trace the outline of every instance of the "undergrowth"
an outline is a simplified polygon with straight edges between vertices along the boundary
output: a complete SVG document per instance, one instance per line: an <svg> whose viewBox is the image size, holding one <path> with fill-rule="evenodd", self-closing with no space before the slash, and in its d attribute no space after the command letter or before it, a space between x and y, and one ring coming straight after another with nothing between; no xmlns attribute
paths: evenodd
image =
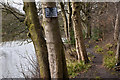
<svg viewBox="0 0 120 80"><path fill-rule="evenodd" d="M87 71L91 65L89 64L84 64L84 62L83 61L77 62L79 61L67 61L67 64L68 74L70 78L74 78L76 76L81 72L83 71Z"/></svg>
<svg viewBox="0 0 120 80"><path fill-rule="evenodd" d="M114 68L116 63L116 59L113 51L109 50L109 52L108 50L106 55L104 55L104 60L103 58L104 62L103 63L105 67L109 69L113 69Z"/></svg>
<svg viewBox="0 0 120 80"><path fill-rule="evenodd" d="M101 53L103 52L103 48L99 47L101 46L96 45L94 48L97 50L94 52Z"/></svg>
<svg viewBox="0 0 120 80"><path fill-rule="evenodd" d="M107 53L102 55L104 55L103 60L103 64L106 68L111 69L113 69L114 68L116 63L116 60L115 55L113 50L112 52L112 47L114 46L110 43L106 45L105 44L106 49L104 49L97 45L94 47L96 53ZM107 51L106 52L106 50L107 50Z"/></svg>
<svg viewBox="0 0 120 80"><path fill-rule="evenodd" d="M103 63L105 67L109 69L113 69L114 68L116 63L116 59L115 56L113 56L105 55L104 58L104 62Z"/></svg>

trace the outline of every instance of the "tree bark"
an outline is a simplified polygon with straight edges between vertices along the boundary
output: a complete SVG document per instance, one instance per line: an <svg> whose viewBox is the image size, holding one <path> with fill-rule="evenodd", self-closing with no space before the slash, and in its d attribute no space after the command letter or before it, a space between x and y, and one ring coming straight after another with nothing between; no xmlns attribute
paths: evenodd
<svg viewBox="0 0 120 80"><path fill-rule="evenodd" d="M72 13L72 9L70 4L72 3L70 2L69 1L71 0L68 0L68 30L69 41L73 40L72 39L72 18L71 20Z"/></svg>
<svg viewBox="0 0 120 80"><path fill-rule="evenodd" d="M91 38L91 31L90 18L91 17L90 14L91 8L90 7L90 3L86 3L86 20L87 24L86 22L87 28L87 38Z"/></svg>
<svg viewBox="0 0 120 80"><path fill-rule="evenodd" d="M115 27L114 30L114 40L118 41L116 40L118 40L119 32L118 19L119 15L118 17L118 12L116 15Z"/></svg>
<svg viewBox="0 0 120 80"><path fill-rule="evenodd" d="M86 63L90 62L89 61L89 59L88 59L86 50L83 37L82 31L82 27L80 21L80 13L79 9L80 11L79 4L78 2L73 2L72 5L72 18L74 30L76 45L76 49L78 56L78 61L82 60L83 61ZM80 57L81 55L81 59Z"/></svg>
<svg viewBox="0 0 120 80"><path fill-rule="evenodd" d="M117 42L117 46L116 57L117 63L120 63L120 31L119 33L119 37Z"/></svg>
<svg viewBox="0 0 120 80"><path fill-rule="evenodd" d="M114 38L117 42L117 47L116 54L117 64L120 64L120 10L119 12L120 6L120 2L116 3L116 12L117 10L116 16L117 14L116 18L115 27Z"/></svg>
<svg viewBox="0 0 120 80"><path fill-rule="evenodd" d="M46 7L51 8L56 7L56 3L54 2L47 2L49 3L45 2L47 3L42 3L43 15L43 23L45 31L47 45L49 56L49 60L51 75L52 78L62 78L66 80L68 77L67 69L66 64L65 56L64 52L63 45L61 38L59 26L58 22L58 18L56 17L52 18L54 17L46 18L45 15L45 9Z"/></svg>
<svg viewBox="0 0 120 80"><path fill-rule="evenodd" d="M87 23L87 38L91 38L91 31L90 18L89 19L90 15L88 15L87 21L86 25Z"/></svg>
<svg viewBox="0 0 120 80"><path fill-rule="evenodd" d="M68 31L69 33L68 28L68 22L66 14L64 9L64 5L62 1L61 3L60 1L61 13L64 23L64 29L65 35L68 41L69 41L69 38Z"/></svg>
<svg viewBox="0 0 120 80"><path fill-rule="evenodd" d="M24 8L23 8L25 12L26 16L25 22L29 30L30 35L29 33L29 35L33 42L35 49L36 54L40 69L40 78L42 78L46 80L50 80L51 79L50 75L49 64L48 57L48 53L45 39L44 39L42 31L42 26L41 26L38 18L37 9L35 3L36 2L24 2Z"/></svg>
<svg viewBox="0 0 120 80"><path fill-rule="evenodd" d="M119 8L120 2L117 3L115 3L116 13L115 28L114 29L114 40L117 41L119 36L119 18L120 10L119 12L120 6Z"/></svg>

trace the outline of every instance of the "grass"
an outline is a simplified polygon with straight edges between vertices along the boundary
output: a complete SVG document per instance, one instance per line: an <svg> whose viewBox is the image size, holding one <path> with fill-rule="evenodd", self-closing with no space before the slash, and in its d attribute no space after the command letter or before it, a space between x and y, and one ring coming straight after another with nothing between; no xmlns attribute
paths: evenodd
<svg viewBox="0 0 120 80"><path fill-rule="evenodd" d="M91 65L89 64L85 64L83 63L85 62L81 61L79 63L76 61L67 61L67 65L68 73L71 79L72 78L73 78L78 75L78 73L82 72L83 71L87 71Z"/></svg>

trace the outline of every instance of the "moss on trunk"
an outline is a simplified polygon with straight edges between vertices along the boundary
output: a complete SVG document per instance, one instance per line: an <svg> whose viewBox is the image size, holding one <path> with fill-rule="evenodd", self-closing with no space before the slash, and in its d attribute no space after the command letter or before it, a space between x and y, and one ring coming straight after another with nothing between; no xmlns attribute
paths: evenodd
<svg viewBox="0 0 120 80"><path fill-rule="evenodd" d="M42 26L40 24L37 13L37 9L35 3L36 2L24 2L24 10L26 14L26 18L25 21L27 26L29 30L30 35L31 35L30 37L32 40L35 48L36 54L40 69L40 77L45 79L50 80L50 72L49 67L48 54L46 44L46 42L43 36L42 30Z"/></svg>

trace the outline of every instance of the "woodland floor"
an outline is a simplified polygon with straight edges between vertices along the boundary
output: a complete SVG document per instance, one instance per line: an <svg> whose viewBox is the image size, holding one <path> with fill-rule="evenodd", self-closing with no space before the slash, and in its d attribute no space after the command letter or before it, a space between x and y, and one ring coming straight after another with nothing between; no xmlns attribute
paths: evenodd
<svg viewBox="0 0 120 80"><path fill-rule="evenodd" d="M91 62L91 64L92 64L90 68L85 72L80 73L77 77L76 75L76 78L84 78L91 79L89 78L99 79L103 79L103 78L107 80L109 79L112 80L120 80L120 71L118 72L117 72L113 70L108 70L108 69L104 67L103 62L103 58L104 54L99 54L94 51L94 46L95 48L96 43L94 44L94 43L89 45L91 46L88 48L87 47L87 52L90 52L93 56L94 54L94 57ZM104 44L111 43L112 43L113 39L112 40L111 35L107 34L105 40L100 42L99 44L98 42L97 45L101 45L103 47L106 45Z"/></svg>
<svg viewBox="0 0 120 80"><path fill-rule="evenodd" d="M75 77L78 78L100 78L98 79L106 78L107 79L108 78L112 80L112 78L114 78L113 80L117 80L115 78L120 78L120 72L114 72L116 71L106 69L103 65L103 54L98 54L93 52L91 48L87 49L87 51L91 53L95 56L93 60L92 59L92 64L91 68L87 71L83 73L81 73L77 76Z"/></svg>

